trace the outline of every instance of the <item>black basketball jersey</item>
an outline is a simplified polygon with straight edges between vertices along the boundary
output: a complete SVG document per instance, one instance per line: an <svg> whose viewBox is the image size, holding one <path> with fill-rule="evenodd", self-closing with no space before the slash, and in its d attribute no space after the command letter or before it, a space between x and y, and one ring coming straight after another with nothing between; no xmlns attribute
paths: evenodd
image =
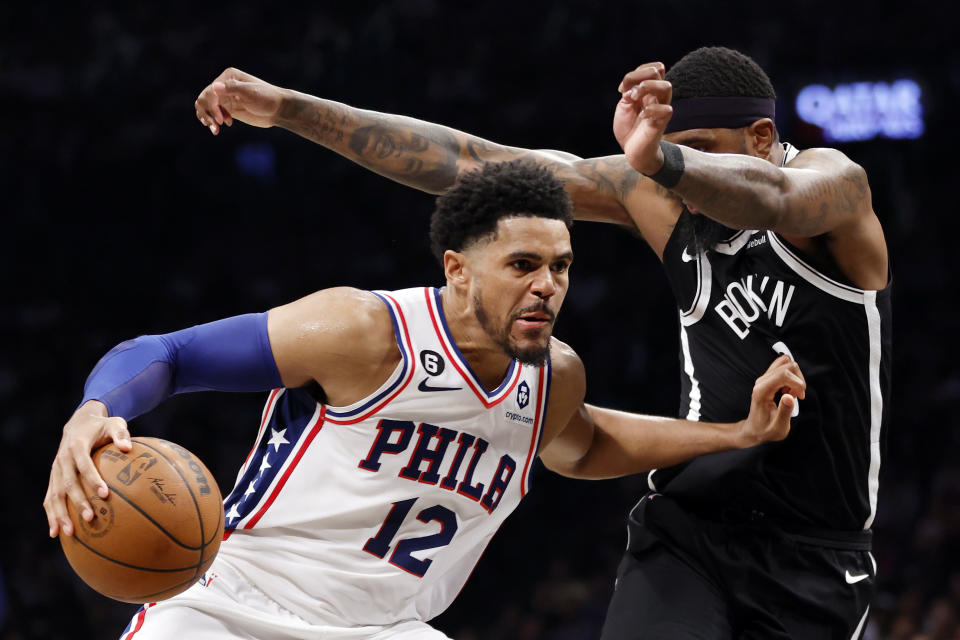
<svg viewBox="0 0 960 640"><path fill-rule="evenodd" d="M649 473L650 489L675 497L692 508L761 512L782 523L844 531L869 529L875 516L890 388L891 331L890 284L882 291L864 291L826 275L773 231L743 231L699 254L683 244L675 229L664 250L663 263L680 309L681 351L681 416L693 420L728 422L747 417L753 383L781 352L797 360L807 381L806 398L799 402L788 439L743 450L705 455L679 465ZM787 145L791 159L797 153Z"/></svg>

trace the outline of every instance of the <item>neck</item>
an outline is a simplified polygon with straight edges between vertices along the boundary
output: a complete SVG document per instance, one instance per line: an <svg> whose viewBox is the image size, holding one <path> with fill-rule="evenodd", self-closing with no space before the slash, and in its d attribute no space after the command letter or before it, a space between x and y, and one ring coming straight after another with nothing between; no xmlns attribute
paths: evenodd
<svg viewBox="0 0 960 640"><path fill-rule="evenodd" d="M466 292L458 292L448 285L441 292L442 312L445 318L452 338L482 385L489 391L496 389L504 379L512 359L504 351L502 347L494 342L480 324L477 318L473 302Z"/></svg>
<svg viewBox="0 0 960 640"><path fill-rule="evenodd" d="M767 158L770 162L776 166L782 166L785 154L785 150L783 144L779 142L772 145L771 150Z"/></svg>

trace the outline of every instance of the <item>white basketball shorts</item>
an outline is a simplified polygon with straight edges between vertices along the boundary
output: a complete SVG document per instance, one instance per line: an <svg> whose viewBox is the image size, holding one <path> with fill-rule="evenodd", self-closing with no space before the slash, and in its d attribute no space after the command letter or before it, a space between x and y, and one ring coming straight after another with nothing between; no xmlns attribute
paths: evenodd
<svg viewBox="0 0 960 640"><path fill-rule="evenodd" d="M181 594L161 602L144 605L135 615L119 640L168 640L179 638L194 640L360 640L451 640L448 636L421 621L404 621L389 625L354 626L322 625L310 623L282 607L218 559L200 582Z"/></svg>

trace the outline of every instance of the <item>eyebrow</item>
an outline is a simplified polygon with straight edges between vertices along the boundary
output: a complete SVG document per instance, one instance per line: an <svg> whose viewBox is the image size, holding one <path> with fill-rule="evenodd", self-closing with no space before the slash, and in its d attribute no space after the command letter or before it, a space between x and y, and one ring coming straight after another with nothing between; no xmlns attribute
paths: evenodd
<svg viewBox="0 0 960 640"><path fill-rule="evenodd" d="M713 141L713 138L704 136L692 136L685 138L679 138L676 144L687 146L692 146L698 144L709 143Z"/></svg>
<svg viewBox="0 0 960 640"><path fill-rule="evenodd" d="M507 256L511 259L527 259L539 261L543 260L543 257L539 254L535 252L521 251L515 251ZM573 255L572 251L567 251L555 258L555 260L573 260Z"/></svg>

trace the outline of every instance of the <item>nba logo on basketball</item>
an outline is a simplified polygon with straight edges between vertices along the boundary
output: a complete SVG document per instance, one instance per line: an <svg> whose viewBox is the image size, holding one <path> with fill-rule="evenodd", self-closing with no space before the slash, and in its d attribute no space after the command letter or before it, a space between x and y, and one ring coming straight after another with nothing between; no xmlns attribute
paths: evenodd
<svg viewBox="0 0 960 640"><path fill-rule="evenodd" d="M143 471L144 472L156 464L157 460L151 453L143 453L126 465L116 476L117 480L124 485L129 486L141 476Z"/></svg>
<svg viewBox="0 0 960 640"><path fill-rule="evenodd" d="M517 390L517 402L520 409L524 408L528 405L530 397L530 390L526 381L521 381Z"/></svg>

